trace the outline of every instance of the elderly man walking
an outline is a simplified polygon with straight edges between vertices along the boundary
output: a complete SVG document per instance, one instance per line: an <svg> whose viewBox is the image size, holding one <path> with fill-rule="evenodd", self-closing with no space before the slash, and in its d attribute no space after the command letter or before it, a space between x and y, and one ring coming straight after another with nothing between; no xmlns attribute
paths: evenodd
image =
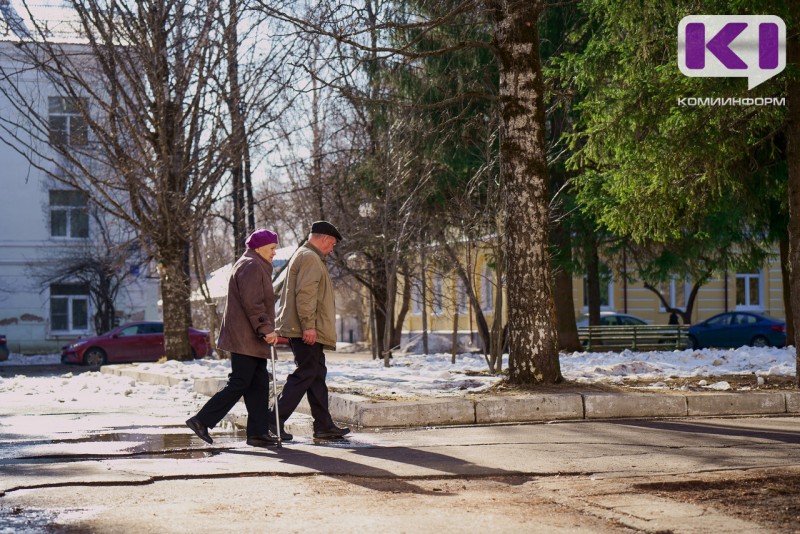
<svg viewBox="0 0 800 534"><path fill-rule="evenodd" d="M302 399L303 395L307 395L314 423L314 439L336 439L345 436L351 430L335 426L330 414L326 378L325 349L336 350L336 328L334 290L324 259L342 238L336 227L328 221L313 222L308 240L295 254L287 267L287 275L279 301L279 309L276 319L276 332L281 336L288 338L297 368L288 377L277 403L281 429L275 428L274 411L270 416L270 429L275 435L279 429L282 440L291 440L293 436L285 432L283 425Z"/></svg>

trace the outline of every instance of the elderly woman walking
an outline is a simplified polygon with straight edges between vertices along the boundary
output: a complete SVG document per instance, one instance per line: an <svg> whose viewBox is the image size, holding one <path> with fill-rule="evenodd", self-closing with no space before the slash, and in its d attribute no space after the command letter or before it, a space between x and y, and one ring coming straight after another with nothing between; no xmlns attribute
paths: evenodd
<svg viewBox="0 0 800 534"><path fill-rule="evenodd" d="M235 262L229 281L229 286L217 346L231 353L231 372L226 386L212 397L197 414L186 421L187 426L209 445L213 442L208 429L215 427L243 396L247 411L247 445L262 447L277 444L277 436L269 432L268 414L269 400L269 377L266 364L270 354L270 344L275 344L278 339L275 329L275 300L272 284L272 263L278 243L277 234L264 228L253 232L246 240L247 251Z"/></svg>

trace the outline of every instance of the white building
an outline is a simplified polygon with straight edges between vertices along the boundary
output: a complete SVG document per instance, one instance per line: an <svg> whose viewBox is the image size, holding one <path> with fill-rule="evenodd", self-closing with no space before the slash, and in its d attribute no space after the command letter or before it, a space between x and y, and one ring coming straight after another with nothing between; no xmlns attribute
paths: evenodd
<svg viewBox="0 0 800 534"><path fill-rule="evenodd" d="M53 273L66 263L66 256L92 255L102 241L99 236L101 224L114 229L113 236L131 235L115 218L96 210L99 216L94 217L87 196L60 183L29 162L29 152L23 143L14 143L14 138L30 134L21 128L14 131L9 127L21 111L0 91L0 140L0 211L0 334L6 334L10 351L28 353L57 352L66 341L94 332L92 299L86 284L69 278L53 282ZM138 259L139 255L135 253L119 268L127 271L126 280L115 301L118 322L141 319L158 320L159 283L150 266ZM36 72L28 72L22 76L15 76L13 84L23 80L26 91L36 91L42 106L47 106L49 135L52 141L73 144L85 143L89 133L80 115L71 112L70 102ZM25 37L25 20L8 0L0 0L0 68L6 73L15 69L12 58L21 38ZM0 83L10 83L8 76L0 76Z"/></svg>

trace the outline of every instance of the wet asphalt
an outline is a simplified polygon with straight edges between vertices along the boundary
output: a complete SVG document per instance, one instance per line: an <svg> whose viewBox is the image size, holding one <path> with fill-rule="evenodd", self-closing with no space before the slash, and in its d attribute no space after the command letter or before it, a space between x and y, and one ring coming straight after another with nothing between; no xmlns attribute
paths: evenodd
<svg viewBox="0 0 800 534"><path fill-rule="evenodd" d="M534 506L532 495L545 495L560 506L560 515L574 521L561 531L606 532L759 532L758 526L698 506L688 511L682 503L651 497L634 488L644 480L691 480L706 472L724 480L766 469L774 473L800 472L800 417L750 417L695 419L562 422L554 424L435 428L374 433L358 432L342 442L316 442L308 436L299 436L282 451L247 448L244 433L230 426L213 430L214 445L208 446L186 428L170 406L148 412L134 406L91 405L85 412L68 403L44 409L32 395L4 407L0 398L0 517L0 532L78 532L133 531L122 526L132 517L143 532L208 530L217 531L248 518L228 506L242 491L280 509L297 505L298 494L309 507L322 510L320 522L274 517L274 531L330 531L330 517L359 521L360 531L404 532L428 525L419 532L476 531L471 503L455 516L447 515L459 510L457 498L441 498L436 488L429 493L425 484L453 480L454 495L484 503L496 497L496 488L472 490L486 481L507 481L504 495L534 487L522 502L493 516L492 530L508 532L548 532L552 510ZM0 367L0 376L58 376L95 370L71 365ZM241 527L243 531L264 529L257 516ZM182 517L186 524L173 525L175 514L189 509L197 511ZM214 480L214 497L202 498L205 483ZM387 514L398 519L395 528L384 528ZM161 495L171 495L168 504L153 503ZM74 514L99 514L75 522ZM326 489L329 480L337 481L335 491ZM270 489L285 487L291 491L269 493ZM352 509L376 510L353 515ZM539 530L532 530L530 518L534 518ZM433 511L420 520L423 510Z"/></svg>
<svg viewBox="0 0 800 534"><path fill-rule="evenodd" d="M93 367L77 365L57 364L51 364L49 365L10 365L0 366L0 377L11 377L21 375L25 376L38 377L59 376L68 373L78 374L93 371L97 371L100 367Z"/></svg>

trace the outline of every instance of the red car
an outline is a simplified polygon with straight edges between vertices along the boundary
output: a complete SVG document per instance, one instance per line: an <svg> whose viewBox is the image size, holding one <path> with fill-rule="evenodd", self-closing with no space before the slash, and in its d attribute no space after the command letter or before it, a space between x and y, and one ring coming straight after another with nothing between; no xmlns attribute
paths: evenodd
<svg viewBox="0 0 800 534"><path fill-rule="evenodd" d="M81 338L63 347L61 354L61 363L77 363L87 365L101 365L106 363L158 361L164 354L163 323L149 321L125 324L99 336ZM189 337L193 357L198 358L210 355L211 349L209 332L189 327Z"/></svg>

